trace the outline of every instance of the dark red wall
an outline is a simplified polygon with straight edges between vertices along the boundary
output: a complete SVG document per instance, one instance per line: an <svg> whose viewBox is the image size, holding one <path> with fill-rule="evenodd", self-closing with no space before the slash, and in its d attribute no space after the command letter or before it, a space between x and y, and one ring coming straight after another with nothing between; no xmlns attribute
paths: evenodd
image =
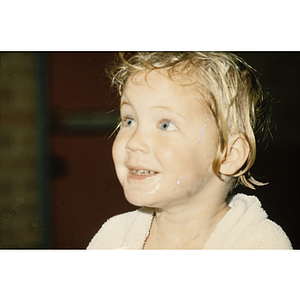
<svg viewBox="0 0 300 300"><path fill-rule="evenodd" d="M79 115L84 112L91 113L106 112L118 107L119 103L116 95L110 92L110 81L104 74L104 69L108 62L114 58L114 53L59 53L48 53L48 75L49 103L52 120L51 125L50 147L51 155L51 175L52 235L52 242L53 248L74 248L81 249L86 247L93 236L107 219L115 214L135 209L125 199L114 170L111 154L111 149L114 137L109 140L107 136L109 129L93 132L86 130L81 131L61 130L54 121L57 115L63 116L71 112Z"/></svg>

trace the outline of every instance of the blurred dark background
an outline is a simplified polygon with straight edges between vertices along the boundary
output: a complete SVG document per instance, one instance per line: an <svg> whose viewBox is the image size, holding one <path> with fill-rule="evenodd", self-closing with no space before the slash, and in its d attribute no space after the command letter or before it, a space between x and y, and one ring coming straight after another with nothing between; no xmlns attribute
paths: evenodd
<svg viewBox="0 0 300 300"><path fill-rule="evenodd" d="M136 209L125 200L114 170L111 154L111 148L114 138L108 138L117 122L118 98L114 92L110 90L110 83L104 72L105 66L115 58L115 52L52 52L48 53L24 52L2 52L1 56L0 89L0 249L84 249L103 223L110 217L116 214ZM300 52L236 52L260 73L260 80L263 86L274 98L273 114L276 125L274 136L267 149L261 147L252 172L256 179L266 181L270 184L255 191L239 187L238 191L258 196L270 218L279 224L289 236L295 249L300 249L300 236L299 227L300 211L299 196L296 191L299 186L300 104L299 100L300 94Z"/></svg>

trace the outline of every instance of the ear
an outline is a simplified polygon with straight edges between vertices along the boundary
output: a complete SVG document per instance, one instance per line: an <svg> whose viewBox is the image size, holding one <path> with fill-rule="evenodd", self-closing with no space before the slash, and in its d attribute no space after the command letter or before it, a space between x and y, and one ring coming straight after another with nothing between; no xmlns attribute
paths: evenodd
<svg viewBox="0 0 300 300"><path fill-rule="evenodd" d="M220 173L224 175L231 176L233 176L238 173L245 163L248 157L250 149L249 144L247 140L243 134L239 134L231 137L228 142L228 149L225 157L221 165L220 169Z"/></svg>

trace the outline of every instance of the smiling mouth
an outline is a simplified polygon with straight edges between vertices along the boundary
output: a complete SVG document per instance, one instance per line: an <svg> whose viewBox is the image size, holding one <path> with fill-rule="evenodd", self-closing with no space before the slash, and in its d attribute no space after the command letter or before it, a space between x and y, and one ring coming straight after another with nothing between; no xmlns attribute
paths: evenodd
<svg viewBox="0 0 300 300"><path fill-rule="evenodd" d="M158 174L159 173L151 170L143 169L133 168L129 168L129 178L134 179L144 179L152 177Z"/></svg>
<svg viewBox="0 0 300 300"><path fill-rule="evenodd" d="M132 173L136 175L153 175L157 172L146 170L131 170Z"/></svg>

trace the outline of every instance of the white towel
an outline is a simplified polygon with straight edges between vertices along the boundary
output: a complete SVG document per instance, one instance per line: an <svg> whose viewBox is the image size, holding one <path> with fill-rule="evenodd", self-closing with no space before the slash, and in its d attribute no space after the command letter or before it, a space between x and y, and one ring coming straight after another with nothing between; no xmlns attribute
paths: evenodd
<svg viewBox="0 0 300 300"><path fill-rule="evenodd" d="M249 196L242 194L237 194L232 199L228 206L232 207L220 221L208 239L203 249L292 249L292 246L287 236L280 226L268 219L266 212L262 209L260 201L254 196ZM91 241L87 249L142 249L145 241L149 233L154 213L154 209L144 207L135 211L115 216L109 219L101 228Z"/></svg>

